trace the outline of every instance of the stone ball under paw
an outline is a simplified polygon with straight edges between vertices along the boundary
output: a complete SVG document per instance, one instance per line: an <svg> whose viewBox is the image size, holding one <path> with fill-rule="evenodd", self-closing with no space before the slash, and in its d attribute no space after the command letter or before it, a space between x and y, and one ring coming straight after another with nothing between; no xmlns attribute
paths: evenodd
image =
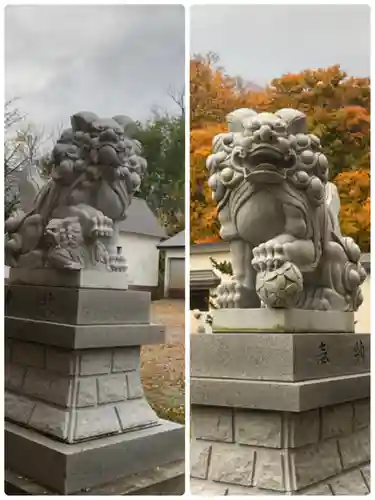
<svg viewBox="0 0 375 500"><path fill-rule="evenodd" d="M283 265L276 269L268 270L263 271L257 274L256 283L256 290L259 297L267 307L274 308L289 308L295 305L303 289L303 277L298 267L290 262L285 262Z"/></svg>

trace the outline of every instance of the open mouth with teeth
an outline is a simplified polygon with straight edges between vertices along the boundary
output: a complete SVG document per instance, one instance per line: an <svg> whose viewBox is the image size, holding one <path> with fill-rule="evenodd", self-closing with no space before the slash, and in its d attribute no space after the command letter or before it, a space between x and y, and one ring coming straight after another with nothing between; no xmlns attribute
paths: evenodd
<svg viewBox="0 0 375 500"><path fill-rule="evenodd" d="M247 178L261 182L279 182L285 179L286 171L294 166L295 162L294 156L282 152L277 147L266 145L268 146L261 145L253 149L246 157L246 163L248 171Z"/></svg>

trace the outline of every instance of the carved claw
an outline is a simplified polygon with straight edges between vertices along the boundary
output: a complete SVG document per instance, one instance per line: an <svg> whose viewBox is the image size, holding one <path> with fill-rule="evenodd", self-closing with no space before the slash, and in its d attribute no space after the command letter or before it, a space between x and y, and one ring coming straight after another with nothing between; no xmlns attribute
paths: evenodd
<svg viewBox="0 0 375 500"><path fill-rule="evenodd" d="M127 266L126 259L121 255L115 254L117 255L111 255L109 259L109 262L111 270L115 272L126 272L127 270Z"/></svg>
<svg viewBox="0 0 375 500"><path fill-rule="evenodd" d="M103 215L99 215L92 218L93 227L92 228L91 233L93 237L111 237L113 233L113 221L109 218Z"/></svg>
<svg viewBox="0 0 375 500"><path fill-rule="evenodd" d="M270 241L265 243L261 244L253 249L253 254L252 265L257 272L277 269L283 265L287 260L283 247L279 242Z"/></svg>
<svg viewBox="0 0 375 500"><path fill-rule="evenodd" d="M237 280L234 279L230 281L223 282L218 286L216 294L217 294L216 301L219 308L242 308L251 306L251 291Z"/></svg>

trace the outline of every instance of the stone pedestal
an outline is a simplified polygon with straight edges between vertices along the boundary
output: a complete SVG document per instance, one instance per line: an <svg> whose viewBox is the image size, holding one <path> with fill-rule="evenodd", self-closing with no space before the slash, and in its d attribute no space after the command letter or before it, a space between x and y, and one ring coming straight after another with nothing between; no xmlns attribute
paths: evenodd
<svg viewBox="0 0 375 500"><path fill-rule="evenodd" d="M216 311L213 320L213 334L199 334L191 336L191 400L192 406L191 489L193 494L209 495L232 494L305 494L334 495L345 494L362 495L369 493L370 426L370 343L369 334L337 333L337 324L342 325L342 332L350 332L354 322L352 313L330 313L314 311L303 311L304 317L297 311L270 311L264 310L230 311ZM235 326L231 331L229 327L231 316ZM313 327L311 333L306 333L309 325ZM298 323L298 333L293 325Z"/></svg>
<svg viewBox="0 0 375 500"><path fill-rule="evenodd" d="M21 277L19 271L10 279L5 291L6 303L5 330L6 334L5 451L5 465L10 475L21 475L55 493L70 494L89 489L94 489L125 477L184 460L184 427L159 419L145 398L140 378L140 349L143 344L160 343L164 341L164 328L150 323L150 294L145 292L118 289L118 279L114 290L107 283L101 288L94 288L95 276L74 276L63 286L59 286L59 272L44 276L42 283L29 275L30 284L26 284L27 277ZM182 461L179 474L184 474Z"/></svg>

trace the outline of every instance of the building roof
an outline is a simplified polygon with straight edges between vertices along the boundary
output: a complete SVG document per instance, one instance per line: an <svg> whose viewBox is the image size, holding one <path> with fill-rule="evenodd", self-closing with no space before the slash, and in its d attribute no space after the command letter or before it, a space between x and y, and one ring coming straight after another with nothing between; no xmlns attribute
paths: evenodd
<svg viewBox="0 0 375 500"><path fill-rule="evenodd" d="M206 269L202 270L190 270L190 287L192 290L196 290L210 288L216 288L220 283L220 277L216 274L214 270L210 269Z"/></svg>
<svg viewBox="0 0 375 500"><path fill-rule="evenodd" d="M157 218L148 206L145 200L138 198L133 198L133 199L128 209L126 221L120 222L119 227L120 232L140 234L157 237L161 239L166 237L167 235L165 228L161 226Z"/></svg>
<svg viewBox="0 0 375 500"><path fill-rule="evenodd" d="M164 249L173 248L185 248L185 230L184 230L180 232L162 242L158 245L158 248Z"/></svg>
<svg viewBox="0 0 375 500"><path fill-rule="evenodd" d="M190 253L193 254L201 254L214 252L216 251L229 252L230 246L229 242L228 242L221 240L220 241L208 243L196 244L192 244L190 247Z"/></svg>

